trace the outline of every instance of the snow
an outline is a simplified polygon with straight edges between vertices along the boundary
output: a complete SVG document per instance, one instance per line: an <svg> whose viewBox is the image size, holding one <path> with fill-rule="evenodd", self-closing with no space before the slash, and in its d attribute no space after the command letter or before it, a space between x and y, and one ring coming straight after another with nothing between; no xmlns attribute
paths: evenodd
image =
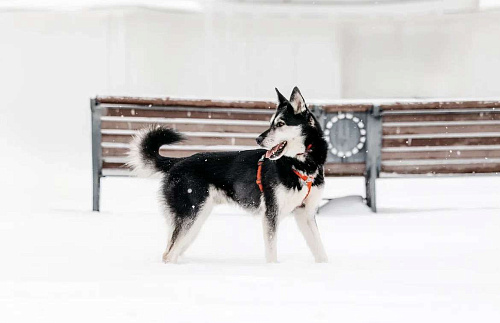
<svg viewBox="0 0 500 323"><path fill-rule="evenodd" d="M500 318L500 200L498 196L500 177L395 178L378 180L380 214L372 214L357 195L362 193L363 179L328 178L325 197L335 198L318 218L318 224L330 260L329 264L315 264L292 218L285 219L279 227L279 264L265 265L260 221L230 206L218 207L207 221L196 241L177 265L166 265L161 262L161 255L166 243L165 223L155 202L158 179L104 178L101 214L88 211L90 201L86 184L76 190L72 188L91 179L74 174L73 181L60 181L58 198L52 198L54 192L39 192L48 205L25 208L5 208L0 217L0 252L2 259L0 270L0 311L3 322L330 322L498 322ZM66 190L73 192L65 199L59 196ZM11 195L20 204L22 195ZM3 186L2 197L8 193Z"/></svg>

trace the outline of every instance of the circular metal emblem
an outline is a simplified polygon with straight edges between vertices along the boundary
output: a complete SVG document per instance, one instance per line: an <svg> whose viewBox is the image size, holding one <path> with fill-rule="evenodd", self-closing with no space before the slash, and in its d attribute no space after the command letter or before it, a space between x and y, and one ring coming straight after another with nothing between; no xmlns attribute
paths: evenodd
<svg viewBox="0 0 500 323"><path fill-rule="evenodd" d="M332 154L340 158L347 158L359 153L364 146L366 141L366 131L364 121L350 113L339 113L338 115L334 116L327 122L325 131L324 132L329 149ZM340 126L343 122L343 132L346 137L341 144L337 138L333 138L333 143L330 134L332 133L336 133L340 132L335 128ZM353 141L353 137L358 140ZM348 134L345 134L346 130Z"/></svg>

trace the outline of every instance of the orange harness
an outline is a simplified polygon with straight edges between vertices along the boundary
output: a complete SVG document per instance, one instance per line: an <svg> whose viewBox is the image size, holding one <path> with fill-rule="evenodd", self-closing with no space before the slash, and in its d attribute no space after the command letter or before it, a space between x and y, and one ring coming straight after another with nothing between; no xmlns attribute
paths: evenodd
<svg viewBox="0 0 500 323"><path fill-rule="evenodd" d="M259 159L258 163L257 176L256 182L261 192L263 192L263 187L261 179L262 177L262 166L265 158L265 154Z"/></svg>
<svg viewBox="0 0 500 323"><path fill-rule="evenodd" d="M312 187L312 185L316 176L317 175L308 175L304 174L299 171L295 169L293 169L294 173L302 180L304 181L308 189L307 193L303 200L301 204L301 207L305 205L305 201L309 195Z"/></svg>
<svg viewBox="0 0 500 323"><path fill-rule="evenodd" d="M316 175L307 175L302 173L294 168L293 167L293 172L303 181L304 181L308 189L307 193L302 202L301 207L305 206L305 201L309 195ZM264 162L265 158L265 153L259 160L258 162L257 175L256 183L258 186L261 192L263 192L262 177L262 166ZM312 146L310 143L307 148L306 153L310 151Z"/></svg>

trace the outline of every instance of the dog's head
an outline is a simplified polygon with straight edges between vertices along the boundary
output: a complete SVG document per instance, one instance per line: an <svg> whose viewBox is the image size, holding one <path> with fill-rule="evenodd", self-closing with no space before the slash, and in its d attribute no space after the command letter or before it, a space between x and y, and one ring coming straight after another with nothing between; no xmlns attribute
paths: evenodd
<svg viewBox="0 0 500 323"><path fill-rule="evenodd" d="M279 102L276 112L271 119L270 128L261 134L256 140L259 145L268 150L265 157L275 161L283 156L296 158L303 155L306 151L306 141L308 136L313 134L322 138L322 131L320 125L315 117L308 108L302 95L296 86L293 90L289 101L276 89Z"/></svg>

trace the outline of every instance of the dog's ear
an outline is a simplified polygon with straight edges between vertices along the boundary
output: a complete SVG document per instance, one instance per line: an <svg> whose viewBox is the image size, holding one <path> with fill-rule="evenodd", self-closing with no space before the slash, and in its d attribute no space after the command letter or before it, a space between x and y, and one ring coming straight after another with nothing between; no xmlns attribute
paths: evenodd
<svg viewBox="0 0 500 323"><path fill-rule="evenodd" d="M298 88L299 87L294 87L290 98L290 102L294 110L294 113L297 114L306 111L306 106L305 101Z"/></svg>
<svg viewBox="0 0 500 323"><path fill-rule="evenodd" d="M275 88L278 98L279 102L279 106L280 105L283 103L288 102L288 100L281 94L277 88Z"/></svg>

